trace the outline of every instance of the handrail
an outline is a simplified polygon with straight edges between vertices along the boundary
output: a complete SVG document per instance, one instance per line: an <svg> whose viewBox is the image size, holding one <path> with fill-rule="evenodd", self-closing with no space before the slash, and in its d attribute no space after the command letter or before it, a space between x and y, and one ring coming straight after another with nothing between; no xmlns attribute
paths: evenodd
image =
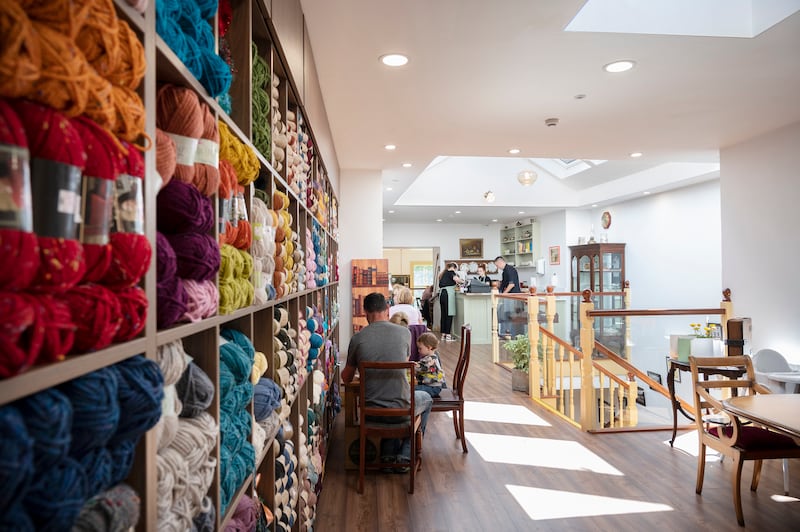
<svg viewBox="0 0 800 532"><path fill-rule="evenodd" d="M628 383L620 378L616 375L611 372L606 368L600 365L596 360L592 360L592 364L593 368L597 369L599 372L607 377L611 380L615 381L619 386L627 387Z"/></svg>
<svg viewBox="0 0 800 532"><path fill-rule="evenodd" d="M606 356L611 361L621 366L627 371L640 379L652 389L658 392L666 398L671 400L671 397L668 389L642 372L628 361L621 357L599 342L595 342L595 346L598 351ZM694 414L694 406L681 399L676 395L676 399L687 412Z"/></svg>
<svg viewBox="0 0 800 532"><path fill-rule="evenodd" d="M583 353L575 348L571 345L562 339L557 336L552 332L544 327L539 328L540 333L546 336L552 340L557 344L563 347L567 350L570 351L579 359L583 357Z"/></svg>
<svg viewBox="0 0 800 532"><path fill-rule="evenodd" d="M718 308L699 308L677 309L635 309L597 310L587 311L586 315L590 317L614 317L637 316L657 316L680 315L709 314L717 314L722 315L726 313L725 309Z"/></svg>

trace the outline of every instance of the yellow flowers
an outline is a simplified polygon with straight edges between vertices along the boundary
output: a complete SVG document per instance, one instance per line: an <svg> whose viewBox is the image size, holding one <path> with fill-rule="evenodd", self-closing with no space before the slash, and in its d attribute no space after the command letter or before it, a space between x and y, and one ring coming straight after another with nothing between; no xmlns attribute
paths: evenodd
<svg viewBox="0 0 800 532"><path fill-rule="evenodd" d="M718 325L714 324L711 324L704 326L700 323L689 323L690 326L693 330L695 336L699 338L711 338L715 337L714 332ZM703 333L700 333L702 329Z"/></svg>

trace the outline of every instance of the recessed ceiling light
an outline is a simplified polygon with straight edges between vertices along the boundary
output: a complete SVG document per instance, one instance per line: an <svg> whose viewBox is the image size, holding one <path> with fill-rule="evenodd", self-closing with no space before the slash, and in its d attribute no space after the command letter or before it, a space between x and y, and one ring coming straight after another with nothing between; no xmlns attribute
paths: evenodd
<svg viewBox="0 0 800 532"><path fill-rule="evenodd" d="M459 210L455 211L455 214L461 214L461 212L462 211Z"/></svg>
<svg viewBox="0 0 800 532"><path fill-rule="evenodd" d="M393 151L391 150L396 150L397 146L393 144L388 144L383 147L387 150Z"/></svg>
<svg viewBox="0 0 800 532"><path fill-rule="evenodd" d="M435 222L440 222L444 221L440 218L435 220L437 221Z"/></svg>
<svg viewBox="0 0 800 532"><path fill-rule="evenodd" d="M393 214L396 212L393 210L389 210L388 212L389 214Z"/></svg>
<svg viewBox="0 0 800 532"><path fill-rule="evenodd" d="M603 67L606 72L613 73L619 73L627 71L631 69L635 66L635 62L631 60L620 60L607 64Z"/></svg>
<svg viewBox="0 0 800 532"><path fill-rule="evenodd" d="M525 211L518 211L518 214L523 215L521 214L525 214Z"/></svg>
<svg viewBox="0 0 800 532"><path fill-rule="evenodd" d="M394 67L398 67L403 66L408 63L409 60L407 56L397 53L390 53L390 54L381 55L380 59L383 64L387 66Z"/></svg>
<svg viewBox="0 0 800 532"><path fill-rule="evenodd" d="M649 195L650 193L649 191L645 191L644 190L643 195Z"/></svg>
<svg viewBox="0 0 800 532"><path fill-rule="evenodd" d="M393 189L392 187L388 187L387 186L386 191L392 191Z"/></svg>
<svg viewBox="0 0 800 532"><path fill-rule="evenodd" d="M491 221L495 223L498 222L498 219L492 219Z"/></svg>
<svg viewBox="0 0 800 532"><path fill-rule="evenodd" d="M404 163L401 165L405 168L409 168L412 167L412 163Z"/></svg>
<svg viewBox="0 0 800 532"><path fill-rule="evenodd" d="M634 153L630 153L630 157L633 158L637 158L642 156L643 155L642 152L632 152Z"/></svg>
<svg viewBox="0 0 800 532"><path fill-rule="evenodd" d="M513 155L518 154L519 154L521 150L518 148L512 148L508 150L508 153Z"/></svg>
<svg viewBox="0 0 800 532"><path fill-rule="evenodd" d="M598 204L592 204L591 207L594 208L598 207Z"/></svg>

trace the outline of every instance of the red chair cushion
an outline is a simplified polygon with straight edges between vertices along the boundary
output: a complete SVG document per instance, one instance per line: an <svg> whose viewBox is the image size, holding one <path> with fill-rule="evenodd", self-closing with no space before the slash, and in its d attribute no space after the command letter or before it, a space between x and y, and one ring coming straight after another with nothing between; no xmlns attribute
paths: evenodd
<svg viewBox="0 0 800 532"><path fill-rule="evenodd" d="M749 426L745 426L740 429L739 437L735 445L740 448L746 450L774 450L785 449L789 450L798 448L793 439L787 436L780 434L758 427ZM733 428L728 426L723 428L723 434L728 437L732 434ZM711 427L708 432L715 437L719 437L718 433L719 427Z"/></svg>

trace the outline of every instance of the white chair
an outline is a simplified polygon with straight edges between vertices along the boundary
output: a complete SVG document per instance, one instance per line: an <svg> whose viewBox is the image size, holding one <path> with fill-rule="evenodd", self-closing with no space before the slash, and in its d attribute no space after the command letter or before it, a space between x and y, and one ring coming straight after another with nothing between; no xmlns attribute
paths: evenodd
<svg viewBox="0 0 800 532"><path fill-rule="evenodd" d="M772 349L761 349L753 356L753 362L756 378L756 382L765 386L774 393L793 393L795 385L789 383L776 381L768 377L768 373L781 372L791 372L793 369L782 355L778 352ZM782 465L784 481L784 491L788 496L789 486L789 464L788 459L784 459Z"/></svg>

